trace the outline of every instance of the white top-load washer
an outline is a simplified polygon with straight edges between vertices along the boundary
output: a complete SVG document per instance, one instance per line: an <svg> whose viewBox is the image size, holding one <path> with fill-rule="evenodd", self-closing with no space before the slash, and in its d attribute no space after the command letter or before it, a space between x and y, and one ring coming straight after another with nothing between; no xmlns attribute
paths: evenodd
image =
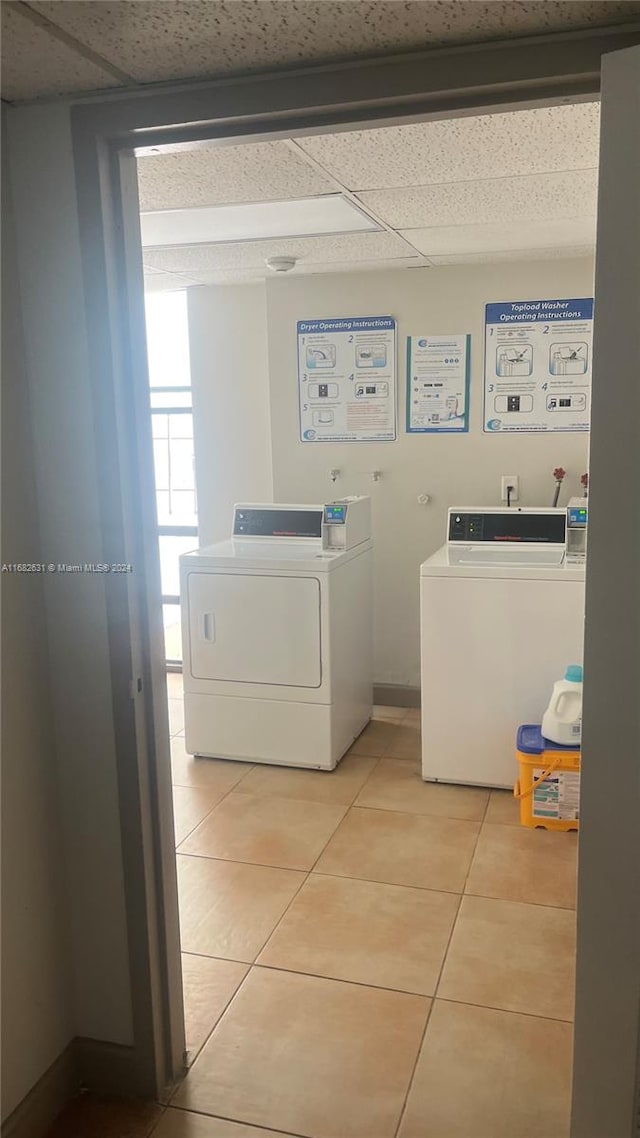
<svg viewBox="0 0 640 1138"><path fill-rule="evenodd" d="M186 750L192 754L332 770L372 716L372 543L370 535L370 499L347 498L324 505L243 504L235 506L232 539L183 555L180 560Z"/></svg>
<svg viewBox="0 0 640 1138"><path fill-rule="evenodd" d="M515 748L517 727L524 723L540 723L554 684L568 664L583 662L585 562L566 558L566 511L562 509L508 508L449 509L446 544L421 565L421 645L422 775L425 780L512 788L517 775Z"/></svg>

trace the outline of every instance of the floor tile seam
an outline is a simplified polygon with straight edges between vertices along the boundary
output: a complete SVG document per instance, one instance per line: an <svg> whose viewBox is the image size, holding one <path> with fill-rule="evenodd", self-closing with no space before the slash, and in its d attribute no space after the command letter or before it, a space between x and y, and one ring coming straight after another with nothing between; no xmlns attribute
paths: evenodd
<svg viewBox="0 0 640 1138"><path fill-rule="evenodd" d="M240 865L250 867L260 868L298 874L302 873L307 875L311 870L296 868L279 866L249 861L241 861L236 859L230 858L217 857L213 855L203 854L192 852L184 852L180 849L176 849L176 856L198 859L204 861L214 861L221 864L232 865Z"/></svg>
<svg viewBox="0 0 640 1138"><path fill-rule="evenodd" d="M466 886L462 894L463 897L472 897L492 901L502 901L513 904L524 904L539 908L547 908L572 913L577 912L577 906L554 904L548 901L544 902L499 896L483 893L477 893L469 891Z"/></svg>
<svg viewBox="0 0 640 1138"><path fill-rule="evenodd" d="M569 839L573 838L573 844L578 845L578 831L548 831L543 827L532 828L523 826L520 822L502 822L489 820L485 817L482 821L482 826L495 827L506 827L519 833L532 833L540 829L547 834L551 834L555 833Z"/></svg>
<svg viewBox="0 0 640 1138"><path fill-rule="evenodd" d="M200 783L188 782L180 782L175 780L172 774L172 779L171 783L172 787L177 787L194 790L215 790L215 787L210 783L204 782ZM242 775L238 781L224 791L224 798L229 793L237 788L235 787L248 775L249 770ZM254 765L250 765L250 769L254 770Z"/></svg>
<svg viewBox="0 0 640 1138"><path fill-rule="evenodd" d="M344 811L343 815L323 845L313 863L308 869L308 874L313 872L320 859L331 842L345 822L348 817L350 812L353 808L353 806L347 806Z"/></svg>
<svg viewBox="0 0 640 1138"><path fill-rule="evenodd" d="M356 799L353 803L351 808L364 809L378 812L379 813L395 813L416 818L438 818L448 821L457 821L470 822L481 827L484 823L479 818L465 818L458 816L454 816L447 814L422 812L408 810L404 810L398 807L378 806L360 804Z"/></svg>
<svg viewBox="0 0 640 1138"><path fill-rule="evenodd" d="M296 891L296 895L310 876L322 876L365 883L387 885L395 888L418 889L424 892L437 893L463 898L472 897L484 900L504 902L511 904L520 904L572 913L577 911L576 907L571 907L539 902L530 901L466 892L466 880L463 891L436 887L432 885L409 884L405 882L400 882L327 871L316 867L322 854L319 855L311 869L305 869L254 862L184 851L178 848L175 856L197 859L203 861L214 861L224 865L240 865L251 867L277 870L278 872L303 873L305 878Z"/></svg>
<svg viewBox="0 0 640 1138"><path fill-rule="evenodd" d="M156 1105L157 1105L161 1108L161 1112L157 1118L153 1123L151 1129L147 1133L146 1138L152 1138L157 1132L157 1130L165 1115L168 1108L168 1105L158 1100L154 1100Z"/></svg>
<svg viewBox="0 0 640 1138"><path fill-rule="evenodd" d="M263 962L258 959L250 966L250 970L258 968L274 972L286 973L288 975L307 977L348 985L359 988L364 988L374 992L388 992L395 995L404 995L430 1001L434 999L433 994L384 985L361 980L348 979L343 977L291 967Z"/></svg>
<svg viewBox="0 0 640 1138"><path fill-rule="evenodd" d="M382 757L370 756L358 756L358 757L375 759L374 764L362 784L358 789L353 799L349 805L348 809L351 809L355 804L358 798L379 766L382 759Z"/></svg>
<svg viewBox="0 0 640 1138"><path fill-rule="evenodd" d="M395 1133L396 1138L398 1138L406 1112L409 1099L413 1086L420 1056L424 1045L431 1017L436 1004L436 999L454 931L456 926L464 894L460 894L458 903L454 917L452 921L437 977L435 983L427 1020L406 1093L397 1127Z"/></svg>
<svg viewBox="0 0 640 1138"><path fill-rule="evenodd" d="M210 815L227 797L235 792L259 798L279 798L284 801L299 802L305 802L312 805L344 806L347 811L353 808L370 810L385 813L396 813L414 817L440 818L444 820L471 822L481 826L488 825L515 828L511 823L486 822L480 818L463 817L446 813L405 810L395 806L376 806L358 803L358 799L366 787L384 757L380 756L369 773L361 787L357 790L353 799L349 803L339 802L327 802L300 796L284 796L253 791L239 791L240 784L250 772L246 772L239 781L227 790L219 801L213 806L209 812L194 828L206 821ZM172 783L173 786L196 790L206 790L210 788L205 785L199 785L179 783ZM361 757L376 758L373 756L357 756Z"/></svg>
<svg viewBox="0 0 640 1138"><path fill-rule="evenodd" d="M310 876L310 869L305 875L303 880L299 883L298 887L284 910L274 926L269 933L256 954L250 968L257 966L257 962L259 957L266 948L279 927Z"/></svg>
<svg viewBox="0 0 640 1138"><path fill-rule="evenodd" d="M484 1008L487 1010L495 1011L508 1016L519 1017L523 1016L527 1018L536 1019L551 1024L556 1024L561 1023L573 1027L574 1021L561 1019L535 1013L497 1007L493 1005L473 1003L463 1000L459 1000L449 997L433 997L433 1004L452 1004L456 1006L466 1006L472 1008Z"/></svg>
<svg viewBox="0 0 640 1138"><path fill-rule="evenodd" d="M418 1065L421 1053L423 1048L432 1014L435 1004L435 996L431 996L424 1027L414 1061L399 1114L397 1124L394 1133L394 1138L398 1138L399 1133L405 1116L408 1102Z"/></svg>
<svg viewBox="0 0 640 1138"><path fill-rule="evenodd" d="M451 996L436 996L432 998L434 1003L450 1003L463 1006L484 1008L495 1011L513 1015L524 1016L535 1019L541 1019L551 1023L562 1023L574 1027L574 1019L567 1019L514 1008L508 1008L494 1004L482 1003L468 999L457 999Z"/></svg>
<svg viewBox="0 0 640 1138"><path fill-rule="evenodd" d="M482 829L482 824L480 824L474 845L468 865L467 871L460 895L460 898L454 920L452 924L438 977L435 986L434 1001L437 997L451 944L460 914L472 866L475 858Z"/></svg>
<svg viewBox="0 0 640 1138"><path fill-rule="evenodd" d="M187 1068L182 1081L186 1078L189 1071L193 1066L197 1058L201 1054L219 1023L227 1011L236 995L244 983L251 970L252 965L245 962L233 962L238 963L246 964L246 970L237 987L231 994L218 1014L202 1042L192 1053Z"/></svg>
<svg viewBox="0 0 640 1138"><path fill-rule="evenodd" d="M170 1108L188 1115L193 1114L200 1117L234 1123L243 1126L256 1129L261 1129L278 1136L284 1133L281 1129L276 1130L275 1128L233 1117L209 1113L201 1109L187 1107L176 1104ZM317 1135L287 1130L286 1133L287 1138L317 1138Z"/></svg>
<svg viewBox="0 0 640 1138"><path fill-rule="evenodd" d="M306 798L302 795L297 796L272 794L263 792L249 791L242 791L238 789L239 784L230 790L243 794L266 799L277 798L283 801L298 802L304 802L310 805L315 805L335 807L344 807L347 811L354 805L356 800L362 789L375 769L380 760L376 760L376 764L366 778L363 787L358 788L353 797L349 802L330 801L320 800L312 798ZM357 756L355 757L374 758L374 756Z"/></svg>
<svg viewBox="0 0 640 1138"><path fill-rule="evenodd" d="M167 1105L173 1106L173 1101L175 1097L180 1091L198 1059L202 1054L209 1041L244 985L248 977L251 973L252 966L250 963L245 974L235 990L225 1005L220 1015L218 1015L215 1021L202 1044L194 1055L192 1060L177 1083L170 1096Z"/></svg>
<svg viewBox="0 0 640 1138"><path fill-rule="evenodd" d="M184 836L176 846L176 854L179 852L180 848L192 835L196 830L208 820L211 815L225 800L234 788L229 788L215 804L211 808L204 817L200 819L198 823ZM201 790L207 788L201 787L188 787L185 789Z"/></svg>
<svg viewBox="0 0 640 1138"><path fill-rule="evenodd" d="M403 882L391 881L386 879L367 877L361 877L327 871L323 869L319 870L314 869L309 871L315 875L320 875L338 878L344 880L361 881L367 883L387 885L403 888L416 889L429 892L435 892L462 897L463 895L459 890L436 888L432 885L428 886Z"/></svg>
<svg viewBox="0 0 640 1138"><path fill-rule="evenodd" d="M446 896L457 896L461 899L463 894L458 891L449 890L427 886L410 885L403 883L384 881L376 879L345 875L322 870L313 869L309 873L308 877L327 877L339 880L345 880L352 881L364 884L383 885L395 889L418 890L422 892L439 894Z"/></svg>
<svg viewBox="0 0 640 1138"><path fill-rule="evenodd" d="M216 857L212 855L193 853L187 853L186 856L202 856L211 860L232 861L242 864L253 865L260 865L266 868L287 869L297 872L309 873L311 867L271 866L249 861L243 862L237 862L237 859ZM181 847L203 823L211 818L211 817L233 792L236 787L232 787L228 792L211 810L207 815L181 842L176 848L176 854L180 853L184 855ZM328 805L334 808L343 808L344 812L330 836L324 844L318 858L324 851L326 846L346 817L351 807L340 804L310 803L314 805ZM257 795L252 797L268 800L279 796ZM280 801L294 802L302 800L296 799L280 799ZM317 857L313 865L318 861Z"/></svg>
<svg viewBox="0 0 640 1138"><path fill-rule="evenodd" d="M451 818L445 815L437 814L419 814L409 811L404 811L397 809L392 810L386 807L380 807L364 806L354 803L348 810L361 810L379 814L398 814L404 817L430 819L436 818L442 821L464 822L479 828L476 837L476 841L474 845L474 856L477 843L480 836L482 823L478 819Z"/></svg>
<svg viewBox="0 0 640 1138"><path fill-rule="evenodd" d="M226 957L215 954L195 951L187 949L181 948L181 955L195 956L201 959L212 960L223 963L227 963L240 965L244 967L248 970L252 967L253 961L241 960L235 957Z"/></svg>

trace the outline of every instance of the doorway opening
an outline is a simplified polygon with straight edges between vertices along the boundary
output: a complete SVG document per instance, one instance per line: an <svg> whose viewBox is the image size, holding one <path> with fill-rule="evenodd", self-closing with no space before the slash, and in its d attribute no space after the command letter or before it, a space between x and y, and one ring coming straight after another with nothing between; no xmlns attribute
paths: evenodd
<svg viewBox="0 0 640 1138"><path fill-rule="evenodd" d="M512 1133L518 1133L518 1111L540 1110L540 1132L565 1134L569 1117L576 836L522 830L512 793L489 786L441 786L421 780L420 712L410 702L420 684L417 579L420 563L444 540L443 515L425 510L430 495L448 507L463 438L419 436L401 428L393 444L326 442L322 461L312 461L298 430L295 324L301 318L389 313L399 319L401 359L407 335L468 333L472 343L470 441L476 452L469 486L457 478L456 498L500 501L504 437L483 428L484 316L487 303L592 296L599 105L582 103L407 125L220 145L138 158L144 263L151 296L183 297L189 324L194 405L218 410L195 425L199 532L228 538L233 501L319 502L340 494L369 494L385 523L376 539L384 571L377 583L378 675L409 676L397 705L378 701L372 722L332 773L190 755L179 715L179 677L170 677L170 699L176 700L171 742L189 1071L175 1105L285 1132L314 1133L317 1112L327 1109L326 1085L313 1096L300 1032L311 1014L319 1019L317 1065L331 1052L335 1082L349 1055L360 1053L367 1022L378 1024L382 1049L354 1074L355 1091L334 1099L341 1117L365 1119L394 1032L419 1042L400 1059L403 1072L390 1086L389 1133L418 1133L460 1102L459 1079L468 1080L469 1132L481 1107L471 1088L505 1078L469 1042L479 1032L512 1058L514 1080L535 1054L551 1056L553 1090L509 1103ZM588 434L525 430L533 405L529 375L512 372L504 380L527 385L527 398L499 412L520 426L510 453L527 505L550 506L559 464L568 472L564 495L579 494ZM215 1086L218 1066L246 1031L250 1042L228 1098ZM555 961L556 987L550 994L527 969L543 952ZM399 365L396 394L402 425L413 394ZM356 1026L333 1038L330 1023L351 1008ZM400 533L392 521L400 481L407 525ZM267 1085L286 1085L287 1109L272 1106ZM274 276L267 263L275 257L294 260L292 273ZM340 220L327 222L327 199L340 202ZM170 418L176 407L165 402L156 411ZM162 583L165 603L178 600ZM174 292L177 275L187 291Z"/></svg>

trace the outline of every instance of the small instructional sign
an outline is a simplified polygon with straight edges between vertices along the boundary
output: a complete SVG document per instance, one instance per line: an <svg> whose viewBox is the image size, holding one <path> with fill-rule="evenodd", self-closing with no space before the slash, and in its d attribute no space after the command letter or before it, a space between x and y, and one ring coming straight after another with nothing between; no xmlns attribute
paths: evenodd
<svg viewBox="0 0 640 1138"><path fill-rule="evenodd" d="M585 431L589 430L593 310L593 298L579 298L491 303L486 305L485 344L484 427L485 433Z"/></svg>
<svg viewBox="0 0 640 1138"><path fill-rule="evenodd" d="M468 431L469 415L470 348L471 338L469 334L430 336L412 336L407 339L406 429L408 433L463 433Z"/></svg>
<svg viewBox="0 0 640 1138"><path fill-rule="evenodd" d="M297 328L300 437L303 442L370 441L392 441L396 439L396 320L389 316L315 319L298 321Z"/></svg>
<svg viewBox="0 0 640 1138"><path fill-rule="evenodd" d="M537 818L549 818L562 821L578 821L580 816L580 771L561 771L548 775L543 779L545 769L533 769L533 780L538 783L533 792L532 817Z"/></svg>

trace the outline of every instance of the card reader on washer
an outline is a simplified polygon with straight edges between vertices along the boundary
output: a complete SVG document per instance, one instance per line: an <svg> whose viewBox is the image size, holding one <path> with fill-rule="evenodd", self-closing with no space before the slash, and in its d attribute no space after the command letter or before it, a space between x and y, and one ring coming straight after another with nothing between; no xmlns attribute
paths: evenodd
<svg viewBox="0 0 640 1138"><path fill-rule="evenodd" d="M363 496L351 496L325 504L323 511L322 530L322 547L326 550L348 550L368 539L371 533L371 521L370 498Z"/></svg>

